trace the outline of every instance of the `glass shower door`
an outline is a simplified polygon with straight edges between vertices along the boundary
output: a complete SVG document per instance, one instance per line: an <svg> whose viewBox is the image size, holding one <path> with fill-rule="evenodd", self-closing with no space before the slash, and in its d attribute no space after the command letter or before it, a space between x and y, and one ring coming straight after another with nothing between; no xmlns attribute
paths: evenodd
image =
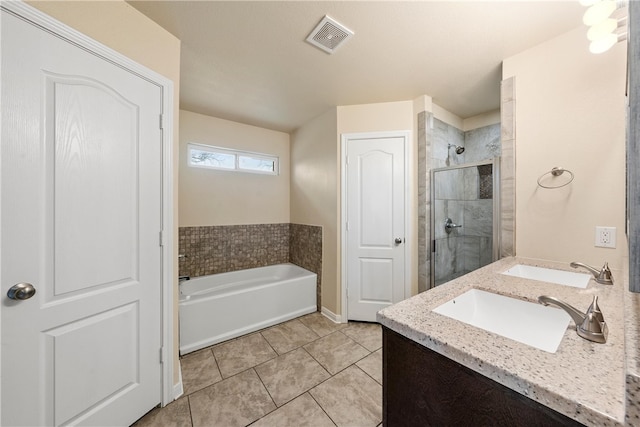
<svg viewBox="0 0 640 427"><path fill-rule="evenodd" d="M498 259L498 228L497 224L499 215L497 186L498 180L497 166L499 162L495 159L491 161L433 169L431 175L431 288L456 278L490 263Z"/></svg>

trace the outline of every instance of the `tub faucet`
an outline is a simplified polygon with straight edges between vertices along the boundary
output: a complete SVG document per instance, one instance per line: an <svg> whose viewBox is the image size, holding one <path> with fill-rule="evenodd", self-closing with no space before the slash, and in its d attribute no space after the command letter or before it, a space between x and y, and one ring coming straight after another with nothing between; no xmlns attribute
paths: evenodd
<svg viewBox="0 0 640 427"><path fill-rule="evenodd" d="M607 262L605 262L604 266L599 270L583 263L577 262L571 262L570 265L573 269L574 268L582 267L588 270L594 275L596 282L603 284L607 284L612 285L613 283L612 274Z"/></svg>
<svg viewBox="0 0 640 427"><path fill-rule="evenodd" d="M597 302L598 297L595 295L593 301L587 310L584 314L572 306L556 298L542 295L538 298L538 302L544 305L554 305L564 310L569 314L576 325L576 331L579 336L587 340L599 343L605 343L608 335L608 328Z"/></svg>

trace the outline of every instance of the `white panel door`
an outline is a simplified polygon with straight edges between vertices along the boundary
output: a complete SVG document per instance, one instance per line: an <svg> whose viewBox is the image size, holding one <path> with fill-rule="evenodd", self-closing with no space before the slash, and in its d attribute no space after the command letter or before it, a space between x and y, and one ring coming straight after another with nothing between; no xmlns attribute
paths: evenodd
<svg viewBox="0 0 640 427"><path fill-rule="evenodd" d="M2 367L2 425L128 425L161 402L161 249L159 239L161 227L162 136L159 121L162 105L162 88L3 10L1 16L2 46L1 224ZM10 299L7 292L17 283L31 283L37 292L30 299Z"/></svg>
<svg viewBox="0 0 640 427"><path fill-rule="evenodd" d="M405 136L374 138L347 139L346 145L347 163L347 198L347 249L347 317L351 320L375 321L378 310L405 299Z"/></svg>

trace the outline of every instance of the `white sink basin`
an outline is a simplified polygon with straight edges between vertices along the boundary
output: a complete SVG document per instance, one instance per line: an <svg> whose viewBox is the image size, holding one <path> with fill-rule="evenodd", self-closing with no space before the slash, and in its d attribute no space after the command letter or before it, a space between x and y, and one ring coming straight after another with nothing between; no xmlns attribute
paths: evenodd
<svg viewBox="0 0 640 427"><path fill-rule="evenodd" d="M586 288L592 275L582 273L572 272L525 265L518 264L501 273L503 274L528 279L554 283L562 285L580 288Z"/></svg>
<svg viewBox="0 0 640 427"><path fill-rule="evenodd" d="M512 298L476 289L472 289L437 307L432 311L451 318L548 352L555 353L569 324L570 317L564 310Z"/></svg>

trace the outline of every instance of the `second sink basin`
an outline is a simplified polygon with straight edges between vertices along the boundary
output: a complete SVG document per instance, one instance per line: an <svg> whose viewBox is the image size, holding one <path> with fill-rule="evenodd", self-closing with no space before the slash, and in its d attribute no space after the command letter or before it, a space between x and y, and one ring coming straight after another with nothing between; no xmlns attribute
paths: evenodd
<svg viewBox="0 0 640 427"><path fill-rule="evenodd" d="M433 311L451 318L548 352L555 353L569 324L570 316L562 310L476 289L472 289L436 307Z"/></svg>
<svg viewBox="0 0 640 427"><path fill-rule="evenodd" d="M539 267L518 264L501 273L503 274L522 278L548 282L568 286L580 288L586 288L592 275L587 274Z"/></svg>

